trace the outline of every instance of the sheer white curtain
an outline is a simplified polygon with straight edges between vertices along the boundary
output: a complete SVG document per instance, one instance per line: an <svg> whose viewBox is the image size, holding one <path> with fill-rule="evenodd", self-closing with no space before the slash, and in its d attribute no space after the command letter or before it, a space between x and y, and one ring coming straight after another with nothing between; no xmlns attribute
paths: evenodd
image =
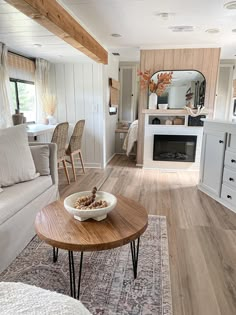
<svg viewBox="0 0 236 315"><path fill-rule="evenodd" d="M47 61L43 59L38 58L36 61L35 82L36 91L37 107L37 113L36 118L37 116L37 123L44 123L45 121L45 115L43 107L43 97L49 93L49 85L50 63Z"/></svg>
<svg viewBox="0 0 236 315"><path fill-rule="evenodd" d="M6 45L2 43L0 43L0 128L4 128L8 127L12 125L11 110L11 105L10 88L10 84L8 71L7 60L7 55L8 51Z"/></svg>

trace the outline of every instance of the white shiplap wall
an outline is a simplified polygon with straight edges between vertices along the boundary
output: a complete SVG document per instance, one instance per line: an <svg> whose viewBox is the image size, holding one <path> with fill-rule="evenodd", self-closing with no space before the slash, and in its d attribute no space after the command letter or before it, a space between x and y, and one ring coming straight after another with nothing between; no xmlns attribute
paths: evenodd
<svg viewBox="0 0 236 315"><path fill-rule="evenodd" d="M56 117L58 122L68 121L70 123L74 123L81 119L85 119L85 131L83 137L82 151L86 167L103 167L103 111L103 67L101 64L93 63L85 63L83 64L55 64L51 66L51 89L56 94L57 100L57 106Z"/></svg>

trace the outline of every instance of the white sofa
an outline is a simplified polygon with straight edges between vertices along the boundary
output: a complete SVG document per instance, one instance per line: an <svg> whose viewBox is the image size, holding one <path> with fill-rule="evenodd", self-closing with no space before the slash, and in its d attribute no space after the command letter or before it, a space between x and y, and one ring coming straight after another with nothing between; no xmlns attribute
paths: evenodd
<svg viewBox="0 0 236 315"><path fill-rule="evenodd" d="M24 248L28 244L35 234L34 226L34 222L36 214L41 208L54 201L59 198L58 191L58 180L57 163L56 144L51 144L46 144L49 148L49 163L50 175L37 177L32 180L26 181L7 187L3 187L3 190L0 194L0 272L2 272L15 258ZM42 162L38 156L36 164ZM42 145L41 143L36 143L31 146Z"/></svg>

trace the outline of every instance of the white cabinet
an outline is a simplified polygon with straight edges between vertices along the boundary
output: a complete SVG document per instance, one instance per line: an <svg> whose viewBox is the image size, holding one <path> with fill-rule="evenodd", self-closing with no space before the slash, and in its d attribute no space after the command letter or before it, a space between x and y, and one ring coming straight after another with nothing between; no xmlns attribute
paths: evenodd
<svg viewBox="0 0 236 315"><path fill-rule="evenodd" d="M201 159L200 168L200 181L198 187L199 189L207 194L230 209L236 212L236 124L232 123L211 121L206 120L204 126L204 130Z"/></svg>
<svg viewBox="0 0 236 315"><path fill-rule="evenodd" d="M222 190L221 197L224 201L233 205L236 206L236 192L235 188L233 189L230 187L224 184L222 186Z"/></svg>
<svg viewBox="0 0 236 315"><path fill-rule="evenodd" d="M224 159L225 147L226 133L224 132L212 130L205 130L203 136L203 140L201 164L201 172L200 177L201 185L205 187L210 192L220 196L221 185L222 181L222 174Z"/></svg>

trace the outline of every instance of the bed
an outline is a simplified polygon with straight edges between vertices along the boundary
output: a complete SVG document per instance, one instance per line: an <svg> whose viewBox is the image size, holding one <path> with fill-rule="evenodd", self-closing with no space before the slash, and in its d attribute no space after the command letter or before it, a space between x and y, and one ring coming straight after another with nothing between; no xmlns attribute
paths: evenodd
<svg viewBox="0 0 236 315"><path fill-rule="evenodd" d="M130 126L130 127L126 136L123 144L123 148L126 152L126 155L129 156L135 143L137 142L138 136L138 120L135 120Z"/></svg>

